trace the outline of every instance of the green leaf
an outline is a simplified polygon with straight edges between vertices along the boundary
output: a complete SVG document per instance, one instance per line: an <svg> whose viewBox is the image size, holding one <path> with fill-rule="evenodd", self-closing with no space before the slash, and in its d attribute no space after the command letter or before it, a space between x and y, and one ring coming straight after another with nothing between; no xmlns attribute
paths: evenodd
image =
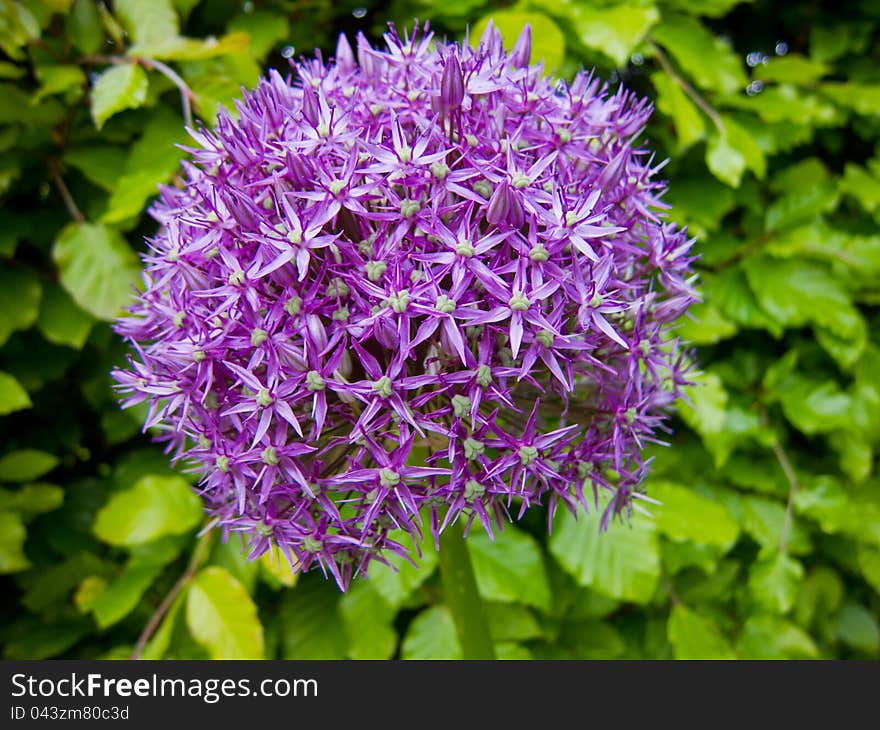
<svg viewBox="0 0 880 730"><path fill-rule="evenodd" d="M94 533L102 540L113 545L134 545L144 543L168 535L184 534L194 528L201 521L202 511L201 502L188 483L181 477L146 476L142 478L130 489L114 494L106 505L98 512L94 526Z"/></svg>
<svg viewBox="0 0 880 730"><path fill-rule="evenodd" d="M741 60L728 45L694 18L671 14L664 17L662 22L653 28L652 37L663 46L687 72L700 88L730 93L744 89L747 83Z"/></svg>
<svg viewBox="0 0 880 730"><path fill-rule="evenodd" d="M861 318L853 306L849 296L839 281L822 266L812 262L800 260L777 260L764 255L755 255L747 258L743 263L750 286L761 307L772 317L788 327L798 327L808 324L816 324L830 329L844 336L855 331Z"/></svg>
<svg viewBox="0 0 880 730"><path fill-rule="evenodd" d="M249 37L246 33L231 33L219 39L212 37L203 40L199 40L177 36L171 36L148 43L138 43L129 49L129 55L163 60L190 61L203 60L220 56L244 53L248 49Z"/></svg>
<svg viewBox="0 0 880 730"><path fill-rule="evenodd" d="M41 85L34 97L34 101L38 102L48 96L59 94L67 94L65 101L69 102L81 96L83 86L86 80L86 76L82 69L77 66L54 64L36 67L37 75Z"/></svg>
<svg viewBox="0 0 880 730"><path fill-rule="evenodd" d="M108 628L127 616L140 602L144 594L156 580L166 565L178 556L184 543L178 538L167 538L162 540L142 546L133 553L122 573L106 585L105 589L90 603L89 607L100 629Z"/></svg>
<svg viewBox="0 0 880 730"><path fill-rule="evenodd" d="M146 660L156 660L164 658L170 647L177 624L177 619L187 599L187 592L183 591L177 595L155 634L145 646L140 658Z"/></svg>
<svg viewBox="0 0 880 730"><path fill-rule="evenodd" d="M84 54L95 54L100 50L104 40L104 32L96 4L93 0L74 0L65 21L67 34L75 46Z"/></svg>
<svg viewBox="0 0 880 730"><path fill-rule="evenodd" d="M599 530L601 512L594 511L587 515L580 514L577 520L566 510L556 520L549 550L559 563L580 585L590 587L610 597L637 603L647 603L654 594L660 575L659 549L654 524L650 519L634 514L631 526L615 520L604 533Z"/></svg>
<svg viewBox="0 0 880 730"><path fill-rule="evenodd" d="M57 486L45 483L26 484L17 490L0 489L0 511L14 511L22 513L26 517L55 510L62 505L64 498L64 490Z"/></svg>
<svg viewBox="0 0 880 730"><path fill-rule="evenodd" d="M0 345L4 344L15 331L27 329L35 323L39 312L41 293L40 283L33 271L28 268L19 266L12 268L4 265L0 270L0 310L3 314L0 318Z"/></svg>
<svg viewBox="0 0 880 730"><path fill-rule="evenodd" d="M829 68L826 64L818 62L797 54L788 54L788 55L769 59L768 63L755 68L754 73L755 78L768 82L776 82L798 84L809 84L819 80L829 72Z"/></svg>
<svg viewBox="0 0 880 730"><path fill-rule="evenodd" d="M811 626L817 617L822 618L835 614L840 606L844 593L843 583L839 575L829 567L820 565L810 570L801 587L795 606L794 614L798 623L805 627Z"/></svg>
<svg viewBox="0 0 880 730"><path fill-rule="evenodd" d="M736 659L736 654L714 621L681 604L674 606L670 614L667 629L669 639L675 651L675 658L681 660L703 660Z"/></svg>
<svg viewBox="0 0 880 730"><path fill-rule="evenodd" d="M479 592L484 599L496 601L522 603L547 610L550 604L550 589L540 549L534 538L509 524L502 532L496 534L493 542L486 533L472 534L466 541L472 560Z"/></svg>
<svg viewBox="0 0 880 730"><path fill-rule="evenodd" d="M814 659L818 658L818 649L808 634L794 624L775 616L752 616L746 622L737 640L737 650L742 658L755 660Z"/></svg>
<svg viewBox="0 0 880 730"><path fill-rule="evenodd" d="M348 643L345 623L340 612L340 594L336 585L312 576L308 576L299 581L295 589L286 592L281 608L282 638L282 658L315 660L326 659L344 659L348 654Z"/></svg>
<svg viewBox="0 0 880 730"><path fill-rule="evenodd" d="M422 611L411 623L403 641L401 654L403 659L422 659L445 660L461 659L461 651L452 618L448 609L441 605L436 605Z"/></svg>
<svg viewBox="0 0 880 730"><path fill-rule="evenodd" d="M61 284L82 309L100 319L112 321L132 298L134 284L139 280L141 268L135 255L121 235L116 231L104 225L87 223L73 223L62 230L53 248L53 257L58 267Z"/></svg>
<svg viewBox="0 0 880 730"><path fill-rule="evenodd" d="M511 51L526 24L531 27L531 63L543 63L545 72L549 73L559 70L565 57L565 40L564 36L554 21L542 13L528 12L517 10L495 10L479 21L471 30L470 36L475 42L479 40L486 28L490 19L503 38L505 48Z"/></svg>
<svg viewBox="0 0 880 730"><path fill-rule="evenodd" d="M720 133L713 132L710 136L706 154L706 163L712 173L721 181L735 188L739 187L746 169L752 170L758 178L763 178L766 173L766 161L764 155L753 136L742 126L738 124L730 117L723 116L724 131Z"/></svg>
<svg viewBox="0 0 880 730"><path fill-rule="evenodd" d="M583 44L608 56L616 62L619 67L625 66L632 52L659 18L659 11L651 5L635 6L628 4L616 6L601 7L572 4L570 13L576 35Z"/></svg>
<svg viewBox="0 0 880 730"><path fill-rule="evenodd" d="M166 39L178 36L180 29L178 18L172 0L150 0L146 2L142 0L115 0L114 8L120 20L131 38L135 43L148 45L161 42Z"/></svg>
<svg viewBox="0 0 880 730"><path fill-rule="evenodd" d="M750 570L748 584L750 592L759 606L773 613L782 614L788 613L793 607L804 572L802 564L783 553L776 553L774 556L762 559L755 563Z"/></svg>
<svg viewBox="0 0 880 730"><path fill-rule="evenodd" d="M861 115L874 116L880 114L880 84L861 84L848 81L846 82L826 82L820 86L821 92L839 105L847 108Z"/></svg>
<svg viewBox="0 0 880 730"><path fill-rule="evenodd" d="M525 606L507 603L489 602L485 604L490 632L494 642L511 641L521 641L541 637L543 633L532 611Z"/></svg>
<svg viewBox="0 0 880 730"><path fill-rule="evenodd" d="M257 608L242 585L222 568L213 566L201 569L188 588L186 611L187 626L197 642L207 649L213 659L261 659L264 655L263 629L257 614Z"/></svg>
<svg viewBox="0 0 880 730"><path fill-rule="evenodd" d="M114 188L102 219L104 223L117 224L141 215L148 200L158 194L159 185L168 182L179 169L182 153L175 145L183 142L186 134L181 117L160 106L151 116L144 126L142 135L138 141L132 145L121 176L113 180Z"/></svg>
<svg viewBox="0 0 880 730"><path fill-rule="evenodd" d="M30 567L30 563L23 551L24 544L26 537L26 529L19 514L11 512L1 511L0 516L0 574L6 574L21 571Z"/></svg>
<svg viewBox="0 0 880 730"><path fill-rule="evenodd" d="M662 503L651 508L658 531L675 541L690 541L705 545L714 545L727 549L735 543L739 533L739 526L724 505L719 502L701 496L687 487L669 482L657 482L651 481L648 486L648 495Z"/></svg>
<svg viewBox="0 0 880 730"><path fill-rule="evenodd" d="M417 566L413 565L398 555L388 555L390 566L375 561L370 567L367 579L386 602L395 609L401 606L417 588L433 574L437 564L437 555L432 546L426 543L421 558L416 558ZM409 539L405 534L399 534L395 539L402 541Z"/></svg>
<svg viewBox="0 0 880 730"><path fill-rule="evenodd" d="M771 556L777 551L786 522L786 509L784 505L774 500L763 497L748 495L741 499L742 512L740 519L742 529L760 545L764 556ZM809 538L800 522L795 517L790 524L789 531L788 552L797 555L807 554L810 550Z"/></svg>
<svg viewBox="0 0 880 730"><path fill-rule="evenodd" d="M657 108L673 120L677 136L680 150L686 149L704 137L706 126L702 115L696 106L677 83L667 73L659 72L650 75L657 93Z"/></svg>
<svg viewBox="0 0 880 730"><path fill-rule="evenodd" d="M123 148L105 145L80 147L69 150L64 154L64 162L80 171L89 181L107 191L112 192L117 188L119 178L123 173L127 154Z"/></svg>
<svg viewBox="0 0 880 730"><path fill-rule="evenodd" d="M698 302L690 307L686 316L681 319L678 334L687 342L698 345L713 344L733 336L738 330L736 324L726 318L719 309L711 304L703 302Z"/></svg>
<svg viewBox="0 0 880 730"><path fill-rule="evenodd" d="M107 119L119 112L140 107L146 101L149 82L146 72L138 65L132 62L112 66L100 74L92 89L91 100L92 116L98 129L102 128Z"/></svg>
<svg viewBox="0 0 880 730"><path fill-rule="evenodd" d="M858 550L857 557L859 566L863 576L868 584L870 584L877 593L880 594L880 548L860 544Z"/></svg>
<svg viewBox="0 0 880 730"><path fill-rule="evenodd" d="M19 660L44 660L64 653L90 632L91 625L86 621L68 621L61 623L46 624L37 619L26 619L13 625L15 629L5 646L4 655L6 659Z"/></svg>
<svg viewBox="0 0 880 730"><path fill-rule="evenodd" d="M348 646L349 657L353 659L390 659L395 654L398 638L392 624L396 611L387 604L372 584L366 581L360 581L351 587L339 602L339 610L344 623Z"/></svg>
<svg viewBox="0 0 880 730"><path fill-rule="evenodd" d="M249 50L255 59L262 61L271 50L290 36L290 29L287 17L280 13L267 10L258 10L249 14L236 16L228 25L229 32L247 33L250 38Z"/></svg>
<svg viewBox="0 0 880 730"><path fill-rule="evenodd" d="M51 454L34 449L24 449L8 453L0 459L0 481L13 482L20 482L33 480L52 470L59 462L58 458Z"/></svg>
<svg viewBox="0 0 880 730"><path fill-rule="evenodd" d="M65 345L81 350L87 339L95 321L93 317L76 305L72 298L60 287L56 285L51 285L44 288L37 323L39 330L48 341L58 345Z"/></svg>
<svg viewBox="0 0 880 730"><path fill-rule="evenodd" d="M836 624L836 635L838 639L850 647L863 652L873 654L880 651L880 629L874 616L871 612L861 605L850 603L843 608Z"/></svg>
<svg viewBox="0 0 880 730"><path fill-rule="evenodd" d="M775 337L779 337L783 330L782 325L762 308L749 285L745 271L740 266L729 266L705 285L705 294L708 300L718 307L724 315L742 327L749 329L766 329Z"/></svg>

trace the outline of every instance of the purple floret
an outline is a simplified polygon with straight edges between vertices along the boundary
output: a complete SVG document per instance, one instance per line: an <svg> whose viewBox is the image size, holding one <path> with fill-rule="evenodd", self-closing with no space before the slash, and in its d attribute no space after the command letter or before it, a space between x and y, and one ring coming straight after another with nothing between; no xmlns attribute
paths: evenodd
<svg viewBox="0 0 880 730"><path fill-rule="evenodd" d="M373 560L410 552L397 529L421 540L421 515L429 515L434 536L453 520L479 523L490 533L531 506L597 509L604 502L603 524L632 505L647 470L642 448L656 437L688 371L683 352L669 325L693 303L691 239L664 220L663 184L649 150L634 143L652 111L649 103L581 72L570 85L553 81L531 64L527 32L508 56L491 26L477 48L439 43L426 30L406 37L386 33L387 50L375 50L359 36L356 53L342 36L334 63L306 59L295 66L294 82L273 71L238 104L237 120L222 112L214 130L200 129L182 187L166 187L151 212L161 226L145 257L144 290L116 328L135 348L128 369L114 373L128 405L149 402L146 425L201 476L203 502L224 530L245 533L251 557L279 548L299 571L318 566L344 587Z"/></svg>

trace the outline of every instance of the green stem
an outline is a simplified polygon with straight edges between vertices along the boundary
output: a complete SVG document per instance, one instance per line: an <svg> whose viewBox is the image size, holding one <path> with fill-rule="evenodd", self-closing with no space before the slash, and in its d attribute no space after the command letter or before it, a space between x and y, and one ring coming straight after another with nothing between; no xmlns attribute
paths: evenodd
<svg viewBox="0 0 880 730"><path fill-rule="evenodd" d="M463 533L462 525L458 522L448 526L441 536L439 556L441 574L446 602L452 615L464 660L490 660L495 658L493 645L491 640L484 606L478 592L470 557Z"/></svg>

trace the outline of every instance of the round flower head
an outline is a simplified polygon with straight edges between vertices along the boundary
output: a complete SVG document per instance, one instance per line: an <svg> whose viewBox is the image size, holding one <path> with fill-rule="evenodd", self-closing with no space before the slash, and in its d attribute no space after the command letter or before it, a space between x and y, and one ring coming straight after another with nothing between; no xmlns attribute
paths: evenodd
<svg viewBox="0 0 880 730"><path fill-rule="evenodd" d="M197 143L182 188L166 187L152 212L161 226L145 259L144 290L117 329L136 349L128 370L115 373L128 405L148 401L147 427L157 427L173 452L200 471L203 501L225 530L245 533L252 557L279 547L297 571L319 566L343 587L372 560L410 551L394 536L409 532L418 546L423 515L436 535L454 519L493 530L533 506L604 509L603 524L630 505L647 470L641 455L685 379L682 355L669 326L693 302L688 237L663 220L660 183L649 151L633 145L651 112L650 104L581 72L570 85L554 82L530 63L528 32L508 56L491 26L477 47L440 44L426 31L401 38L393 30L386 35L387 50L375 50L359 36L356 54L342 36L333 62L311 59L297 64L292 80L273 72L238 104L237 119L222 113L215 129L192 132Z"/></svg>

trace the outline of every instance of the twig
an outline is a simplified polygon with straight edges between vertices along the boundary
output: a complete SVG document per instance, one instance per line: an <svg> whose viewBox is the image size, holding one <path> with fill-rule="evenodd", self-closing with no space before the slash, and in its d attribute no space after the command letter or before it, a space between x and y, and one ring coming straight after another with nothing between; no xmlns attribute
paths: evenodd
<svg viewBox="0 0 880 730"><path fill-rule="evenodd" d="M70 192L65 182L57 171L51 171L50 176L58 191L72 219L77 223L81 223L85 222L85 218L74 201Z"/></svg>
<svg viewBox="0 0 880 730"><path fill-rule="evenodd" d="M199 539L185 571L178 579L153 613L140 635L132 652L131 659L135 660L140 659L142 653L147 644L153 636L176 598L192 579L206 556L213 541L214 533L209 528Z"/></svg>
<svg viewBox="0 0 880 730"><path fill-rule="evenodd" d="M667 56L660 46L652 39L648 37L647 42L655 53L660 64L663 69L667 74L691 99L710 119L720 134L724 135L726 131L723 121L718 113L696 90L692 85L675 71L672 67Z"/></svg>
<svg viewBox="0 0 880 730"><path fill-rule="evenodd" d="M80 62L86 64L109 64L116 65L133 64L140 65L149 70L154 70L160 73L170 80L179 89L181 100L182 112L186 126L192 128L193 124L192 109L191 103L194 98L194 93L181 76L170 67L164 63L155 59L136 56L108 56L94 55L83 57Z"/></svg>
<svg viewBox="0 0 880 730"><path fill-rule="evenodd" d="M782 554L786 553L793 517L794 498L800 487L795 471L790 461L778 438L774 436L772 443L772 449L789 484L789 489L784 520L779 542L779 549ZM766 410L761 406L761 426L766 429L769 425Z"/></svg>

